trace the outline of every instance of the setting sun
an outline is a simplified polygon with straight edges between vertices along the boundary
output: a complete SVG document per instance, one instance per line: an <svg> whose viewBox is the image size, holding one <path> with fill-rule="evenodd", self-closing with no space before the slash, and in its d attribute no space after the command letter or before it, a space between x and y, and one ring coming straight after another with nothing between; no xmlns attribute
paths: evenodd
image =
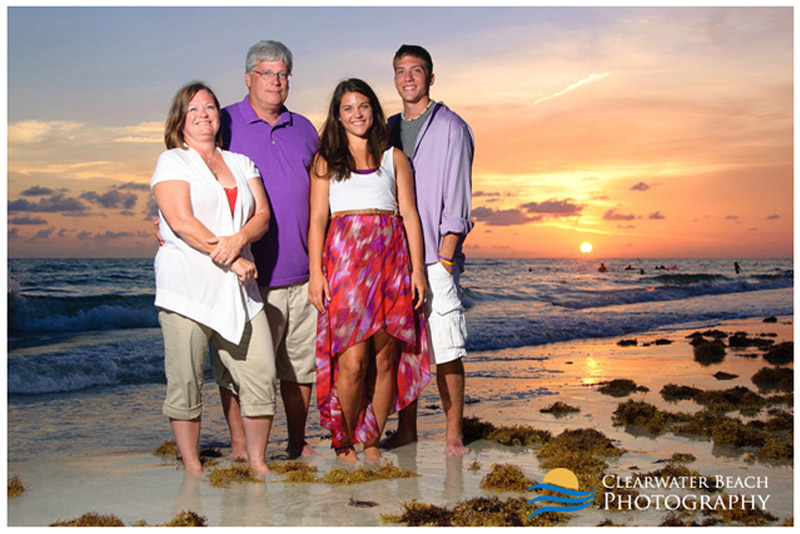
<svg viewBox="0 0 800 534"><path fill-rule="evenodd" d="M591 243L587 242L585 242L580 245L580 251L585 254L592 252L592 247Z"/></svg>

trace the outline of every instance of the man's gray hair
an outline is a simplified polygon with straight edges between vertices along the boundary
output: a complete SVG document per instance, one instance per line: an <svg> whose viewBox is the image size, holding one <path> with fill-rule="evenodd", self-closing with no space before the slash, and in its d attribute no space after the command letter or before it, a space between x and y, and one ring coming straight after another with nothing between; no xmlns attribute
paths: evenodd
<svg viewBox="0 0 800 534"><path fill-rule="evenodd" d="M246 72L251 73L258 64L263 61L283 61L286 65L289 73L292 72L293 61L291 51L281 42L269 40L262 40L253 45L248 51L246 59Z"/></svg>

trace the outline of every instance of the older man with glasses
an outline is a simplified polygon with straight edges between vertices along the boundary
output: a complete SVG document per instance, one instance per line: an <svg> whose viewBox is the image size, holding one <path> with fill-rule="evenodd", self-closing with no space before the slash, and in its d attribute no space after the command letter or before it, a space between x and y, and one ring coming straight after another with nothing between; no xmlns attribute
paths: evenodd
<svg viewBox="0 0 800 534"><path fill-rule="evenodd" d="M255 163L261 175L269 199L272 216L269 230L262 239L251 246L258 272L258 282L275 346L277 374L287 419L289 441L287 448L290 457L315 455L314 449L305 441L305 430L312 387L315 380L315 343L317 312L308 300L309 265L307 247L309 216L309 177L308 170L319 143L317 132L308 119L287 109L284 105L288 95L293 62L291 51L280 42L265 40L252 45L247 54L244 78L249 91L242 101L224 108L221 116L224 147L228 150L246 155ZM223 407L231 433L232 458L246 458L244 431L240 415L237 393L224 369L214 368L214 374L219 384Z"/></svg>

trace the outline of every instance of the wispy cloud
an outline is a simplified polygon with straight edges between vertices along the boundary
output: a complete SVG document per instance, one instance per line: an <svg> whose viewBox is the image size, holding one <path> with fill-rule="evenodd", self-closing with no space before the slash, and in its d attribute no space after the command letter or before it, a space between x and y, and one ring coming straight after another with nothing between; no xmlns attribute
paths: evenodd
<svg viewBox="0 0 800 534"><path fill-rule="evenodd" d="M58 137L62 139L70 137L77 131L85 126L85 123L72 121L48 121L26 120L8 124L8 142L10 145L19 144L26 144L42 142L49 137Z"/></svg>
<svg viewBox="0 0 800 534"><path fill-rule="evenodd" d="M598 74L593 73L577 82L574 83L559 91L547 96L541 97L534 102L534 106L546 101L562 96L582 86L592 82L600 80L609 76L613 73L607 71L606 73Z"/></svg>
<svg viewBox="0 0 800 534"><path fill-rule="evenodd" d="M164 135L164 123L152 121L150 122L144 122L134 125L115 129L116 137L113 138L113 142L118 143L163 143Z"/></svg>

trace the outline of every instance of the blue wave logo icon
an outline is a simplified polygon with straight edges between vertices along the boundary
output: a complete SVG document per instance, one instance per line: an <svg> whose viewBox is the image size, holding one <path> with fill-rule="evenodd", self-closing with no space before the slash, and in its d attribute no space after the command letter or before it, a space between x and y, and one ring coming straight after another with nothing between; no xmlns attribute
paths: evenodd
<svg viewBox="0 0 800 534"><path fill-rule="evenodd" d="M562 468L552 470L546 474L542 483L530 486L527 491L538 490L550 490L558 495L542 495L535 497L528 502L529 505L535 503L548 503L544 506L538 508L528 516L530 518L541 513L550 512L571 512L581 510L590 506L594 501L597 490L585 491L580 491L577 478L572 471Z"/></svg>

